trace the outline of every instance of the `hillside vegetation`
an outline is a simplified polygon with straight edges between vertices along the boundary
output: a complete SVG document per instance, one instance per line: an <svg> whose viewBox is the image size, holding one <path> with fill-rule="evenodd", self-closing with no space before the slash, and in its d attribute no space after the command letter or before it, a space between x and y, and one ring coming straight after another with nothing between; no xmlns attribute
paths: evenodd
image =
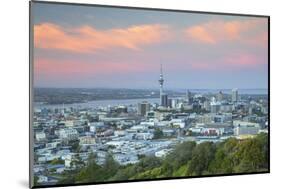
<svg viewBox="0 0 281 189"><path fill-rule="evenodd" d="M255 138L242 140L231 138L219 143L205 142L198 144L194 142L185 142L177 145L173 151L164 158L150 157L144 157L137 163L132 165L122 166L115 162L111 155L107 156L105 164L101 166L96 163L94 154L89 155L88 165L83 166L75 172L71 172L65 173L63 179L60 180L60 184L96 182L117 181L122 181L140 179L149 179L173 177L182 177L208 175L221 174L242 173L263 172L268 170L268 134L258 134Z"/></svg>

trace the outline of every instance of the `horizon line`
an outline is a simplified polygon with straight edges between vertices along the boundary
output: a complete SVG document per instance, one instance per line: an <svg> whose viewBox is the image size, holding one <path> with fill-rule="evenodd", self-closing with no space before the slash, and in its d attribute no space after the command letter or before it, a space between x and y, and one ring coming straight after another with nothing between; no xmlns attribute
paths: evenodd
<svg viewBox="0 0 281 189"><path fill-rule="evenodd" d="M64 87L46 86L48 87L42 86L35 86L32 88L36 89L40 88L47 89L125 89L142 90L160 90L157 88L139 88L121 87ZM251 88L244 88L246 87L241 88L237 87L232 87L234 88L166 88L166 90L204 90L208 89L209 90L230 90L236 88L239 90L245 90L243 89L252 90L268 90L268 88L261 88L257 87Z"/></svg>

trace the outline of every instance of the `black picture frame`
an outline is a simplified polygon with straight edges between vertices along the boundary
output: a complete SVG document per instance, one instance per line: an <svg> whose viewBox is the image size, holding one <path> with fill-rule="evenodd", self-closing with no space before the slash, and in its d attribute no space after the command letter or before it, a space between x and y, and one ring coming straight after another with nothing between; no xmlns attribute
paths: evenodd
<svg viewBox="0 0 281 189"><path fill-rule="evenodd" d="M270 173L270 126L271 128L270 121L270 15L248 14L235 13L217 12L185 10L171 9L155 8L139 7L108 5L79 3L75 3L50 1L31 0L33 1L29 1L29 188L41 188L64 187L71 186L94 185L104 184L121 183L131 183L147 181L154 181L171 180L180 179L203 178L219 177L228 176L250 175L253 174L263 174ZM34 3L46 4L59 5L72 5L90 7L118 8L124 9L139 10L163 11L168 12L179 12L186 13L203 14L218 15L241 16L262 18L266 18L268 21L268 158L269 156L268 165L268 171L258 172L237 173L227 174L204 175L200 176L174 177L161 178L143 179L128 180L116 181L98 182L94 182L75 184L63 184L49 185L33 186L33 141L33 131L32 127L33 117L33 86L33 63L34 65L33 54L34 47L33 40L34 35L33 32L33 19L32 4Z"/></svg>

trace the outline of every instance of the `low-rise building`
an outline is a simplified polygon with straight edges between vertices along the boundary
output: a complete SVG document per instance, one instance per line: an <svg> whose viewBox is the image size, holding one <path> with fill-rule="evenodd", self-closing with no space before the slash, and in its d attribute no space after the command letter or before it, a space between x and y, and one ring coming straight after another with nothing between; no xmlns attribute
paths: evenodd
<svg viewBox="0 0 281 189"><path fill-rule="evenodd" d="M162 150L155 152L155 156L158 157L160 157L161 158L166 156L171 150L172 149L162 149Z"/></svg>
<svg viewBox="0 0 281 189"><path fill-rule="evenodd" d="M96 139L94 137L90 136L81 136L83 137L79 137L79 144L82 145L91 145L96 143Z"/></svg>
<svg viewBox="0 0 281 189"><path fill-rule="evenodd" d="M149 140L153 139L154 135L155 134L147 132L143 132L141 133L137 133L135 134L135 138L139 140Z"/></svg>
<svg viewBox="0 0 281 189"><path fill-rule="evenodd" d="M162 131L164 136L169 137L174 135L175 134L175 130L173 129L163 129Z"/></svg>
<svg viewBox="0 0 281 189"><path fill-rule="evenodd" d="M237 135L253 135L258 134L259 130L260 130L260 126L259 123L248 122L244 121L236 120L234 121L233 122L234 130L234 134Z"/></svg>
<svg viewBox="0 0 281 189"><path fill-rule="evenodd" d="M35 135L36 140L38 141L42 141L46 140L46 135L43 131L41 132L37 132Z"/></svg>
<svg viewBox="0 0 281 189"><path fill-rule="evenodd" d="M259 133L260 127L256 127L255 125L243 125L239 126L236 126L234 129L234 134L237 135L254 135Z"/></svg>
<svg viewBox="0 0 281 189"><path fill-rule="evenodd" d="M59 138L63 140L74 140L78 138L78 133L76 129L68 128L64 129L60 129L59 132Z"/></svg>

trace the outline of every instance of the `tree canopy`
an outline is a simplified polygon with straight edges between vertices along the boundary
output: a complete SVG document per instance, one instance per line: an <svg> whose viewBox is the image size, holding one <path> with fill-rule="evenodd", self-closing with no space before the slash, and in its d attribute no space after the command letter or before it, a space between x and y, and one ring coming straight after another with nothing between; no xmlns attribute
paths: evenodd
<svg viewBox="0 0 281 189"><path fill-rule="evenodd" d="M198 144L194 142L184 142L177 145L174 148L165 158L159 158L152 156L143 157L138 163L124 166L119 165L109 153L103 165L98 165L94 154L90 155L87 165L81 168L77 171L73 173L68 172L65 176L67 176L61 182L83 183L88 182L97 182L116 181L140 179L150 179L170 177L174 176L179 177L221 174L253 172L263 172L268 170L268 134L262 133L253 138L249 139L239 140L235 138L230 138L222 142L217 143L209 142L205 142Z"/></svg>

